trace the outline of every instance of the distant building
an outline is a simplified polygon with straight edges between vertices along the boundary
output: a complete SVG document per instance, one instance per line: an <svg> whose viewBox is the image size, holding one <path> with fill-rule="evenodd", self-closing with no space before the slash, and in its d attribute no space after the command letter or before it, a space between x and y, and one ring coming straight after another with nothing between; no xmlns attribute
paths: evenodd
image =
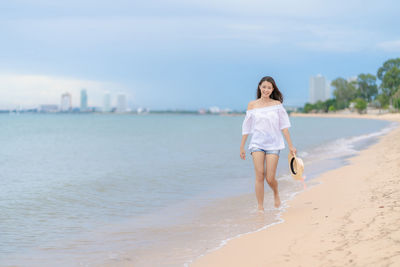
<svg viewBox="0 0 400 267"><path fill-rule="evenodd" d="M220 108L216 106L211 107L209 109L210 113L211 113L215 114L220 113Z"/></svg>
<svg viewBox="0 0 400 267"><path fill-rule="evenodd" d="M71 94L67 93L63 93L61 97L61 103L60 110L63 112L67 112L71 111L72 107L72 105Z"/></svg>
<svg viewBox="0 0 400 267"><path fill-rule="evenodd" d="M57 112L58 110L58 106L56 105L40 105L39 112L46 112L44 113L51 112Z"/></svg>
<svg viewBox="0 0 400 267"><path fill-rule="evenodd" d="M111 112L111 97L110 93L106 92L104 96L103 103L103 112Z"/></svg>
<svg viewBox="0 0 400 267"><path fill-rule="evenodd" d="M93 107L88 107L89 112L103 112L103 107L95 107L91 106Z"/></svg>
<svg viewBox="0 0 400 267"><path fill-rule="evenodd" d="M138 109L137 107L137 111L136 109L137 114L145 114L149 113L149 108L147 108L139 107Z"/></svg>
<svg viewBox="0 0 400 267"><path fill-rule="evenodd" d="M290 112L297 112L298 111L298 107L296 106L285 106L286 111L290 114Z"/></svg>
<svg viewBox="0 0 400 267"><path fill-rule="evenodd" d="M82 89L81 92L81 97L80 101L81 99L80 106L80 111L84 112L88 111L88 102L87 91L84 89Z"/></svg>
<svg viewBox="0 0 400 267"><path fill-rule="evenodd" d="M116 112L121 113L127 112L127 98L125 94L118 94L117 99L117 101Z"/></svg>
<svg viewBox="0 0 400 267"><path fill-rule="evenodd" d="M232 109L228 108L226 108L219 111L223 114L227 114L232 113Z"/></svg>
<svg viewBox="0 0 400 267"><path fill-rule="evenodd" d="M330 90L330 86L329 82L326 81L325 77L320 74L316 75L318 76L313 76L310 78L309 97L309 103L313 104L320 100L325 101L329 99L331 94Z"/></svg>

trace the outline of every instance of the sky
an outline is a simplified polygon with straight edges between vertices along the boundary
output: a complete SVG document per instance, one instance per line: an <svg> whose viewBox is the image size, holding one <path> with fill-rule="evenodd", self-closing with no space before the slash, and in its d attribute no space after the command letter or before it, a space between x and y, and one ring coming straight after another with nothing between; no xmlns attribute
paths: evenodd
<svg viewBox="0 0 400 267"><path fill-rule="evenodd" d="M80 89L87 89L90 106L102 106L104 93L110 91L114 104L119 93L126 94L130 108L145 107L153 110L172 109L186 109L193 110L215 106L237 110L245 110L249 101L254 100L258 83L263 76L273 76L284 97L284 106L303 106L309 99L309 80L312 75L323 74L330 81L338 77L349 78L362 73L375 73L387 59L400 57L400 31L398 16L400 2L394 0L364 1L341 0L331 1L305 0L301 1L221 0L152 0L140 1L118 0L109 1L95 0L12 0L0 1L0 109L30 108L45 104L60 104L62 92L71 92L73 106L79 106Z"/></svg>

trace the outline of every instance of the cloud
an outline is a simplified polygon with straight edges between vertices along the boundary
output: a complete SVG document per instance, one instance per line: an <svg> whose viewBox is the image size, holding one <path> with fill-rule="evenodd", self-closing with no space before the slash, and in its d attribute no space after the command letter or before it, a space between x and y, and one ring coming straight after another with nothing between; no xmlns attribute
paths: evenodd
<svg viewBox="0 0 400 267"><path fill-rule="evenodd" d="M35 108L42 104L54 104L59 105L61 100L61 94L68 92L72 95L72 103L73 107L79 107L80 101L80 93L81 89L86 89L88 94L88 102L89 106L101 106L103 97L105 90L116 93L121 92L127 93L127 89L122 85L114 83L89 80L83 80L72 78L51 76L31 74L20 74L0 73L0 109L27 108ZM129 98L134 96L128 95Z"/></svg>
<svg viewBox="0 0 400 267"><path fill-rule="evenodd" d="M304 37L298 40L297 45L302 48L312 51L337 52L349 53L350 52L357 52L370 50L374 43L373 37L379 34L372 29L356 27L348 27L348 25L336 23L335 24L329 23L321 23L317 24L309 23L301 25Z"/></svg>
<svg viewBox="0 0 400 267"><path fill-rule="evenodd" d="M209 43L213 41L222 42L236 41L245 44L273 45L288 44L297 44L301 47L313 48L324 47L326 51L348 51L343 46L352 43L351 52L359 47L365 46L365 36L370 36L370 32L366 30L357 30L349 28L346 24L324 23L317 23L309 19L295 19L282 16L269 19L224 17L176 17L126 17L90 18L78 17L35 19L23 19L16 21L7 21L6 24L11 31L5 35L8 39L18 43L29 43L33 46L44 47L51 51L54 47L87 52L88 48L92 49L110 50L110 47L117 47L116 51L130 52L140 47L159 47L162 42L163 49L167 47L179 50L196 45L198 41ZM328 43L339 44L339 48L332 46Z"/></svg>
<svg viewBox="0 0 400 267"><path fill-rule="evenodd" d="M107 0L87 0L83 1L79 0L61 0L57 1L51 0L13 0L3 6L15 9L20 8L35 9L39 12L34 12L24 13L22 17L31 16L38 16L42 15L44 10L48 12L47 16L51 17L55 16L70 16L74 14L82 14L86 16L97 16L125 14L140 15L148 16L151 15L158 17L163 16L194 16L210 14L214 14L218 16L231 15L238 16L236 15L253 17L257 16L268 17L281 16L303 18L324 18L342 16L355 16L358 14L375 14L388 6L393 6L397 4L395 0L368 1L358 0L347 1L341 0L305 0L301 1L295 0L283 0L279 1L267 0L167 0L160 1L156 0L141 1L119 0L115 0L111 2Z"/></svg>
<svg viewBox="0 0 400 267"><path fill-rule="evenodd" d="M385 51L394 52L400 52L400 40L393 40L391 41L387 41L379 43L377 45L379 48Z"/></svg>
<svg viewBox="0 0 400 267"><path fill-rule="evenodd" d="M20 0L16 3L10 6L21 9L27 4L36 11L29 15L23 13L18 16L0 18L3 25L0 29L5 41L0 46L4 50L11 49L17 44L29 52L31 48L50 52L59 49L53 53L63 51L80 52L79 56L94 53L110 53L114 55L142 53L149 50L178 51L206 45L206 47L225 47L232 44L231 41L253 48L257 46L262 48L274 46L280 50L282 44L300 48L339 52L359 51L361 49L371 48L370 36L374 29L380 28L380 16L389 12L381 5L395 2L388 0L383 0L378 3L372 2L365 4L362 0L348 1L324 1L312 0L298 1L292 0L276 1L254 0L221 0L217 1L205 0L192 0L138 1L116 0L112 3L99 0L80 1ZM378 19L370 21L371 14ZM22 45L30 43L28 48ZM9 14L19 14L17 11Z"/></svg>

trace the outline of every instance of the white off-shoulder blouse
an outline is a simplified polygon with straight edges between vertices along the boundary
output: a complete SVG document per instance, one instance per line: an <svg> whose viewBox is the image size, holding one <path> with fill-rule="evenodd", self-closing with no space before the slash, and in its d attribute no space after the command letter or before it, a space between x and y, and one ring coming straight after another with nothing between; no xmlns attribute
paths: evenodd
<svg viewBox="0 0 400 267"><path fill-rule="evenodd" d="M285 148L285 145L281 131L282 130L291 126L288 114L282 104L275 105L252 109L246 111L246 115L242 125L242 135L251 134L252 136L248 149L259 148L266 150L280 150Z"/></svg>

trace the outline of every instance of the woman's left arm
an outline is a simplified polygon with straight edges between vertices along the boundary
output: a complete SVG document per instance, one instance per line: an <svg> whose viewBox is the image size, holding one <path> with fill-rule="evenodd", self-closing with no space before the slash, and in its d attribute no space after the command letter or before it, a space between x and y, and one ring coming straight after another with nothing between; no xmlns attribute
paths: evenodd
<svg viewBox="0 0 400 267"><path fill-rule="evenodd" d="M291 140L290 135L288 128L284 128L286 129L282 129L283 135L284 135L286 140L289 147L290 152L294 155L296 155L297 151L295 147L293 145Z"/></svg>

